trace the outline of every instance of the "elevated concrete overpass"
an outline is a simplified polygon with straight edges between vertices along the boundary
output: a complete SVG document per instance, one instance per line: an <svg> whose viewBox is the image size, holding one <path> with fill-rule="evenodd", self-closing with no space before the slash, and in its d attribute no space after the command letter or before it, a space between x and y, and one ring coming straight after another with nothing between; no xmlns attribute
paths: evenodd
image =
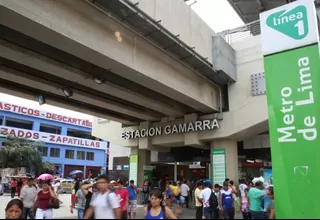
<svg viewBox="0 0 320 220"><path fill-rule="evenodd" d="M63 0L59 1L47 0L10 1L0 0L0 91L26 98L34 99L39 95L45 95L48 103L116 121L126 125L137 125L143 121L158 122L165 118L183 118L185 114L196 113L200 115L219 112L228 108L228 101L226 90L228 84L236 80L235 67L230 58L234 57L232 48L222 42L219 37L215 38L215 33L208 27L182 2L173 3L176 11L185 11L185 16L193 17L191 23L173 33L174 28L173 23L179 26L180 18L179 12L170 19L163 14L165 9L157 10L157 16L153 18L130 1L107 1ZM62 89L71 90L73 95L66 97ZM191 32L184 29L189 28L198 29L202 28L201 32ZM141 1L141 8L148 7L147 1ZM158 16L162 17L162 23L157 18ZM231 65L223 65L228 61ZM217 54L212 53L216 48ZM141 26L143 30L136 28ZM225 57L221 56L224 51Z"/></svg>

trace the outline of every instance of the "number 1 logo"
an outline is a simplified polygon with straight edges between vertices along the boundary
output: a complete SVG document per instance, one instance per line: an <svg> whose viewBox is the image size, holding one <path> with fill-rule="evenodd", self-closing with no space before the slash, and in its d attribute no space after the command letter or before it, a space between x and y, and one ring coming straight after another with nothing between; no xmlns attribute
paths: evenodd
<svg viewBox="0 0 320 220"><path fill-rule="evenodd" d="M300 40L304 38L308 35L309 31L307 15L307 9L304 5L300 5L290 10L282 10L269 15L266 21L267 26L287 36L296 40Z"/></svg>

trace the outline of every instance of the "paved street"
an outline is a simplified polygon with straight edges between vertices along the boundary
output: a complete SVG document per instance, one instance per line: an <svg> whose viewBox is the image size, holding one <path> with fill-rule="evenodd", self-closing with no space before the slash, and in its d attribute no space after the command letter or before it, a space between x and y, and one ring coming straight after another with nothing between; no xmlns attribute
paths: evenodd
<svg viewBox="0 0 320 220"><path fill-rule="evenodd" d="M62 194L61 196L60 194L60 199L63 203L60 208L61 209L54 210L54 219L77 219L77 212L75 209L73 214L70 213L70 194ZM5 208L7 204L11 199L10 195L8 194L4 194L6 195L0 196L0 219L4 219L5 217L5 213L1 210L5 210ZM193 209L184 209L183 212L182 217L181 215L180 219L195 219L195 210ZM138 206L137 217L135 218L139 219L143 219L144 215L143 206ZM241 219L240 215L236 215L236 219Z"/></svg>
<svg viewBox="0 0 320 220"><path fill-rule="evenodd" d="M60 194L60 199L63 203L60 208L61 209L55 210L54 211L54 219L76 219L77 217L77 213L75 209L73 214L70 213L70 207L69 209L70 203L70 194L62 194L61 196ZM0 219L6 218L5 217L5 213L1 210L4 210L7 204L11 199L11 198L9 194L4 194L6 195L0 196ZM184 210L183 215L180 217L183 219L195 219L195 212L192 208L188 210ZM143 206L139 206L138 208L137 217L135 218L143 219L144 217Z"/></svg>

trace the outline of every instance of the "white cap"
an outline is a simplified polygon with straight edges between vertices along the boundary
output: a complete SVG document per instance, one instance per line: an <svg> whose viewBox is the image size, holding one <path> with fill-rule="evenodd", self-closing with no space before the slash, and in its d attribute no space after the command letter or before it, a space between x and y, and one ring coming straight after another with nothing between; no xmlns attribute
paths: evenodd
<svg viewBox="0 0 320 220"><path fill-rule="evenodd" d="M117 182L113 180L109 182L111 183L110 184L116 183Z"/></svg>

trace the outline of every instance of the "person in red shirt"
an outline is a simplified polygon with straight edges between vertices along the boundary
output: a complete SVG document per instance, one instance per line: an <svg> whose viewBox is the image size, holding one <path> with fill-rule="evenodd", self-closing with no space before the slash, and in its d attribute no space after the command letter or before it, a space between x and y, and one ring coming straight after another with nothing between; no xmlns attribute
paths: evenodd
<svg viewBox="0 0 320 220"><path fill-rule="evenodd" d="M56 198L56 196L52 187L50 183L50 181L44 181L42 184L42 189L38 194L36 200L37 201L35 205L37 205L36 218L37 219L52 219L53 217L53 212L51 207L50 206L50 199L52 198ZM34 210L35 206L33 209Z"/></svg>
<svg viewBox="0 0 320 220"><path fill-rule="evenodd" d="M16 193L17 187L17 183L16 179L13 179L10 184L11 192L11 198L14 198Z"/></svg>
<svg viewBox="0 0 320 220"><path fill-rule="evenodd" d="M120 207L122 212L121 219L128 219L128 200L129 194L127 189L123 187L123 181L119 180L118 183L118 188L115 192L115 193L118 197L120 202Z"/></svg>

